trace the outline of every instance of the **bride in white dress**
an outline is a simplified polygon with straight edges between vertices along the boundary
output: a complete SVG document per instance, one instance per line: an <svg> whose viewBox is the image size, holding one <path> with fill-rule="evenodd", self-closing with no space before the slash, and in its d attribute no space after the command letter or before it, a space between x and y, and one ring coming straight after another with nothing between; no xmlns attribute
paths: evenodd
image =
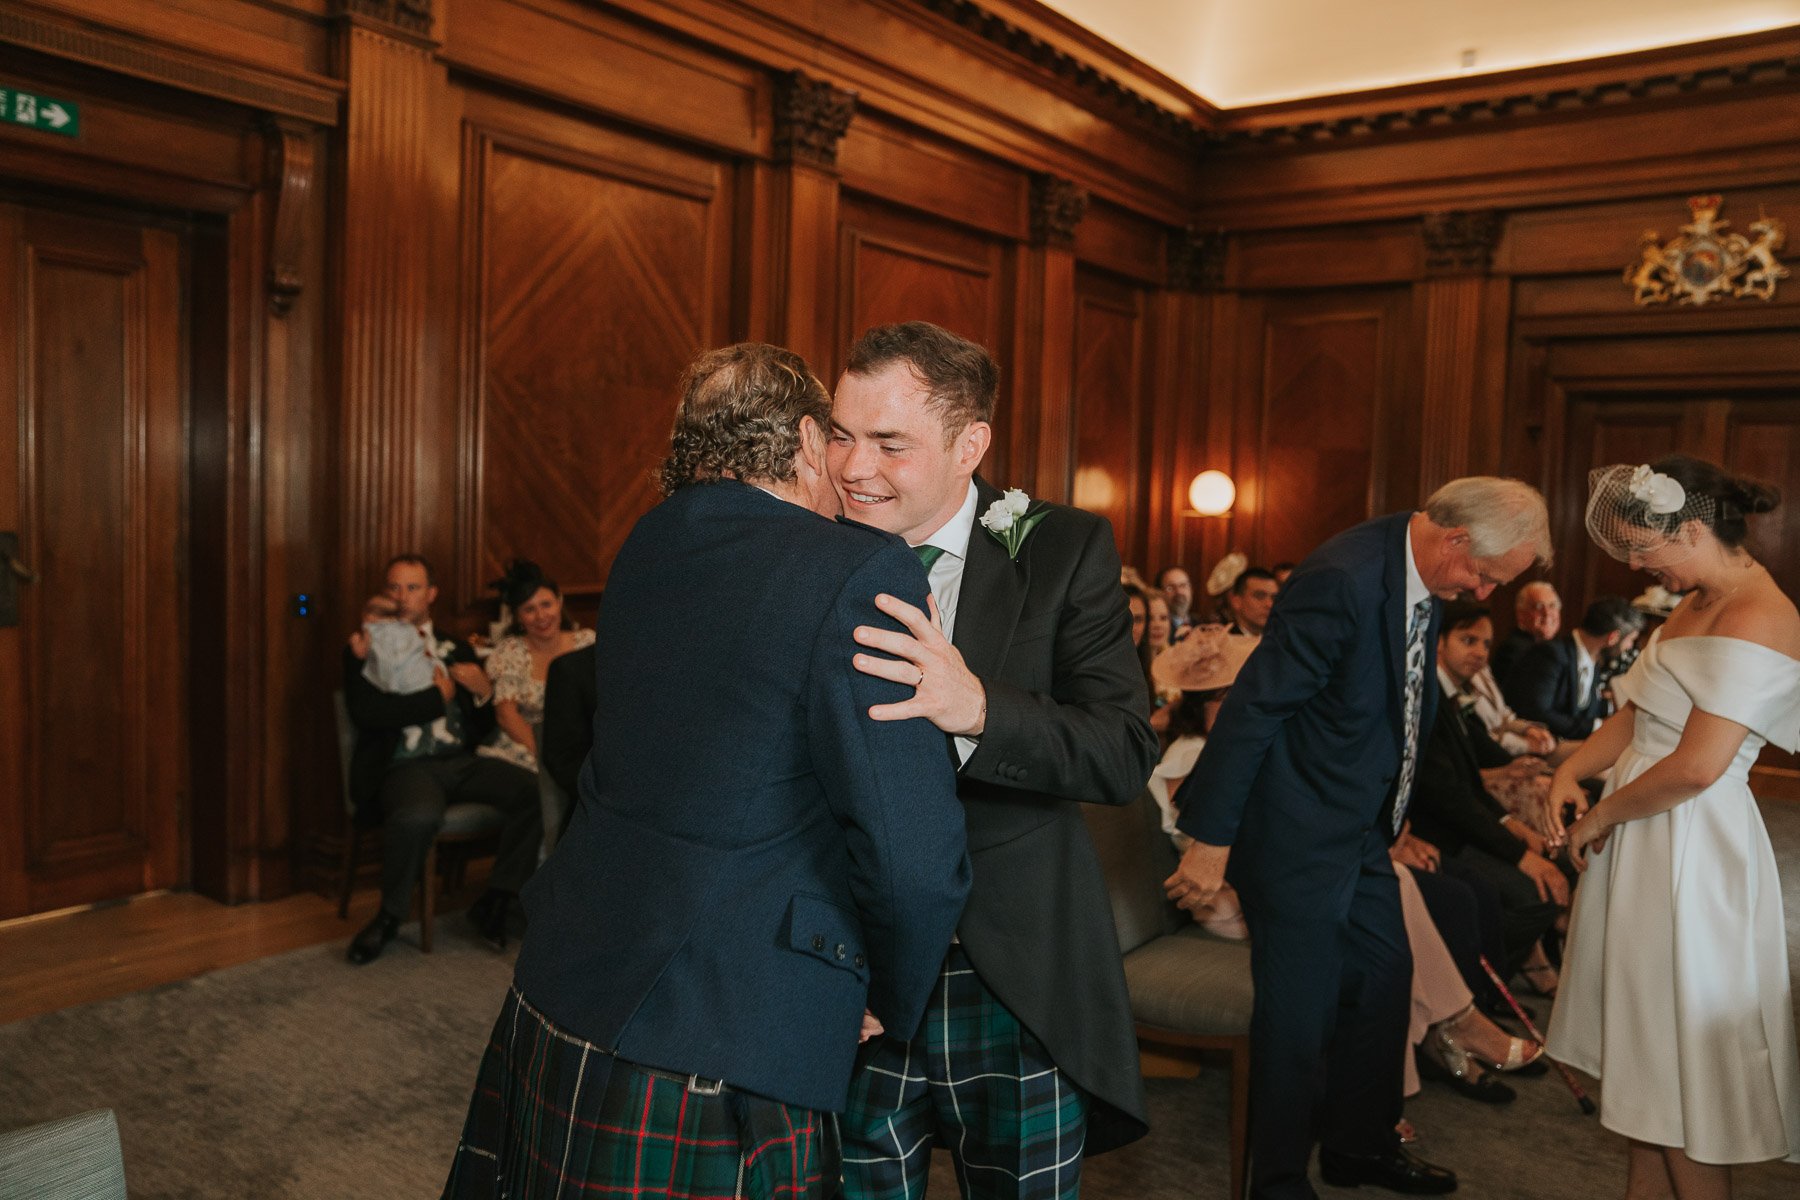
<svg viewBox="0 0 1800 1200"><path fill-rule="evenodd" d="M1644 467L1612 467L1593 472L1587 524L1599 545L1685 597L1627 674L1612 683L1621 710L1555 773L1545 825L1569 803L1583 813L1566 835L1572 859L1586 871L1576 894L1548 1053L1603 1080L1601 1123L1629 1139L1627 1195L1632 1200L1729 1196L1729 1164L1784 1158L1800 1162L1800 1081L1780 885L1768 836L1748 784L1749 770L1766 741L1791 751L1800 748L1800 614L1745 548L1746 515L1775 508L1779 493L1679 455ZM1588 810L1577 782L1612 767L1606 796Z"/></svg>

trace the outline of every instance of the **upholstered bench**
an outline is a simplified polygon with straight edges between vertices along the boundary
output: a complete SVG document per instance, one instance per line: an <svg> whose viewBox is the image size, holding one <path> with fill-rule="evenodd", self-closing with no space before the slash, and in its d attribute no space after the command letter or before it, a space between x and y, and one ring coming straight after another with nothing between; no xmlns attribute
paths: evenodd
<svg viewBox="0 0 1800 1200"><path fill-rule="evenodd" d="M1161 831L1159 809L1147 792L1126 806L1084 805L1084 814L1107 880L1145 1075L1193 1077L1199 1073L1202 1053L1217 1050L1229 1056L1231 1100L1230 1132L1231 1196L1242 1196L1247 1151L1248 1037L1253 994L1248 943L1218 939L1198 927L1164 896L1162 884L1178 862L1170 839Z"/></svg>

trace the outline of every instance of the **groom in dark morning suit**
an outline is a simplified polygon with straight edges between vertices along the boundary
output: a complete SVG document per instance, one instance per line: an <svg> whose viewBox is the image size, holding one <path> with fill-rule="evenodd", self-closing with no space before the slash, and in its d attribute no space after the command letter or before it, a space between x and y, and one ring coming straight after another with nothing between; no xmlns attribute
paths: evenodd
<svg viewBox="0 0 1800 1200"><path fill-rule="evenodd" d="M901 535L927 565L933 617L890 596L876 602L911 634L859 628L856 640L901 661L861 653L857 668L915 689L910 701L873 710L877 719L928 718L947 734L944 750L956 766L974 877L970 897L922 1026L915 1036L875 1038L865 1049L843 1121L846 1193L851 1200L916 1200L924 1194L933 1143L950 1149L964 1195L979 1197L1074 1197L1083 1157L1132 1141L1148 1128L1134 1032L1107 891L1078 803L1124 804L1139 794L1157 758L1111 530L1106 520L1074 508L1011 497L1011 545L982 522L1002 496L974 473L989 444L997 381L996 364L983 348L924 321L870 329L854 346L834 398L829 464L849 518Z"/></svg>
<svg viewBox="0 0 1800 1200"><path fill-rule="evenodd" d="M1332 538L1300 565L1282 588L1263 639L1239 673L1194 770L1178 791L1179 828L1195 839L1166 885L1170 898L1191 911L1213 896L1227 875L1239 892L1250 928L1255 996L1251 1035L1251 1195L1272 1200L1316 1196L1307 1175L1312 1146L1319 1143L1321 1176L1333 1186L1375 1185L1414 1195L1454 1191L1455 1175L1412 1156L1398 1142L1412 963L1388 848L1402 823L1437 700L1435 652L1440 601L1466 591L1482 598L1550 552L1546 513L1539 493L1519 481L1478 476L1447 483L1417 512L1380 517Z"/></svg>

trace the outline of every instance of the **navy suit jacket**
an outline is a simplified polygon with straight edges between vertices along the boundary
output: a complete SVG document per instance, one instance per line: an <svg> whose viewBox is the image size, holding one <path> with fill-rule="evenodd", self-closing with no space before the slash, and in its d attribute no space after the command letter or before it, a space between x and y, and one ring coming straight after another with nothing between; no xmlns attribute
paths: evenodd
<svg viewBox="0 0 1800 1200"><path fill-rule="evenodd" d="M1546 642L1536 644L1525 651L1501 683L1508 702L1521 717L1541 722L1560 739L1579 740L1592 736L1596 719L1603 715L1604 703L1598 686L1599 664L1595 665L1593 681L1586 697L1581 697L1578 658L1572 634L1565 633Z"/></svg>
<svg viewBox="0 0 1800 1200"><path fill-rule="evenodd" d="M1385 819L1402 760L1406 602L1405 542L1411 513L1398 513L1364 523L1329 540L1299 566L1281 590L1264 636L1239 673L1194 770L1177 793L1181 830L1202 843L1233 846L1228 874L1250 905L1267 914L1317 917L1347 910L1368 832ZM1441 606L1434 603L1426 645L1418 755L1423 755L1438 701L1435 648Z"/></svg>
<svg viewBox="0 0 1800 1200"><path fill-rule="evenodd" d="M742 483L726 481L686 486L640 520L615 559L597 626L594 744L580 777L580 798L565 835L523 893L530 924L515 971L521 993L556 1024L637 1064L724 1080L736 1088L816 1110L843 1109L865 1005L897 1036L910 1036L917 1026L970 887L964 821L943 736L926 721L876 722L869 706L906 700L912 690L855 671L853 629L861 623L900 629L873 606L880 591L926 606L925 570L901 539L856 524L834 522Z"/></svg>

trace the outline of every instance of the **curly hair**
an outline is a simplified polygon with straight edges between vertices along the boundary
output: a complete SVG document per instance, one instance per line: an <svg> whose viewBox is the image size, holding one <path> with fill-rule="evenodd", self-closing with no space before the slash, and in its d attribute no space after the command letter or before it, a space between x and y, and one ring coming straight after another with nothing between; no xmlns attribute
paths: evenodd
<svg viewBox="0 0 1800 1200"><path fill-rule="evenodd" d="M660 468L659 481L665 496L689 485L727 478L789 482L796 476L794 461L801 447L801 421L809 416L823 433L830 428L830 396L802 357L788 350L763 343L742 343L702 353L685 371L668 456Z"/></svg>

